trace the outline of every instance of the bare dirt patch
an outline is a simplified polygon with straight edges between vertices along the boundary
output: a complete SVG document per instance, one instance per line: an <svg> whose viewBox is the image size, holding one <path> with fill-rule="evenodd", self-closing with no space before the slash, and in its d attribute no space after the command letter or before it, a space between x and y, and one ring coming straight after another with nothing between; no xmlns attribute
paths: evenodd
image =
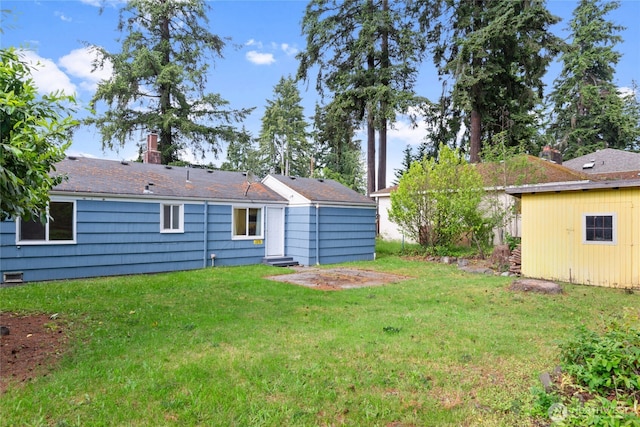
<svg viewBox="0 0 640 427"><path fill-rule="evenodd" d="M24 383L38 376L46 375L54 364L64 349L66 342L66 332L61 322L52 319L50 315L42 314L24 316L12 313L0 313L0 324L3 328L3 333L0 337L0 394L4 393L11 383Z"/></svg>
<svg viewBox="0 0 640 427"><path fill-rule="evenodd" d="M297 269L297 273L272 276L266 277L267 279L304 286L318 290L329 291L333 291L375 286L379 286L409 279L408 277L375 271L343 268L325 269L302 267Z"/></svg>

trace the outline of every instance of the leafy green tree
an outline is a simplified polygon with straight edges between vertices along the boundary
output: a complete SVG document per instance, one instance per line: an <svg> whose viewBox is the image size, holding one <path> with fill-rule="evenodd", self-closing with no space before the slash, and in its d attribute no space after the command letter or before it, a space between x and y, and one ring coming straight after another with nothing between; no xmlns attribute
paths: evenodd
<svg viewBox="0 0 640 427"><path fill-rule="evenodd" d="M480 206L483 193L483 184L478 172L463 159L459 150L453 150L444 145L439 148L439 158L425 158L412 164L408 172L403 175L396 191L391 193L391 207L388 218L399 226L406 235L414 239L424 246L436 251L449 248L455 244L464 233L479 233L488 228Z"/></svg>
<svg viewBox="0 0 640 427"><path fill-rule="evenodd" d="M529 113L542 97L543 84L542 79L550 62L562 46L561 40L549 32L550 25L558 22L558 18L551 15L541 0L445 0L436 4L428 3L422 10L421 23L438 21L429 32L430 39L434 44L434 61L441 75L451 77L454 81L451 96L455 108L466 113L469 132L469 153L471 162L479 162L483 139L491 142L492 136L504 130L509 131L509 145L519 145L521 141L528 141L534 132L533 121Z"/></svg>
<svg viewBox="0 0 640 427"><path fill-rule="evenodd" d="M310 145L307 139L307 124L304 117L304 110L301 104L301 97L295 81L292 77L282 77L274 89L274 99L267 101L267 106L263 117L261 130L259 138L260 142L260 149L271 172L286 175L293 175L307 177L311 174L311 161Z"/></svg>
<svg viewBox="0 0 640 427"><path fill-rule="evenodd" d="M204 157L208 150L217 156L222 142L232 142L244 137L242 132L234 128L234 123L243 120L252 109L231 109L228 102L218 94L204 92L209 66L216 57L221 57L226 40L208 31L207 4L204 0L129 0L120 12L118 30L127 34L122 41L122 53L111 53L98 46L94 46L100 57L93 66L101 67L110 61L114 71L110 79L100 83L91 103L94 108L101 101L108 107L106 112L88 118L85 123L95 125L101 133L103 147L123 146L138 131L155 130L159 132L159 145L163 164L178 160L180 150L187 147Z"/></svg>
<svg viewBox="0 0 640 427"><path fill-rule="evenodd" d="M367 189L369 193L386 186L386 176L387 130L389 121L394 121L396 112L406 110L415 98L412 89L415 83L419 61L425 49L424 35L416 30L410 8L403 2L391 2L384 0L311 0L307 7L302 22L302 31L307 37L307 49L298 55L300 62L298 78L307 79L311 67L317 67L316 88L323 97L327 91L333 97L331 102L340 106L351 118L348 122L366 123L367 135ZM376 179L376 128L379 132L377 184Z"/></svg>
<svg viewBox="0 0 640 427"><path fill-rule="evenodd" d="M550 99L554 107L551 131L566 159L578 157L601 148L637 149L640 142L640 110L635 92L623 95L614 84L615 67L622 55L614 48L622 39L619 33L624 28L606 19L607 14L619 7L618 1L581 0L574 11L570 26L572 41L561 57L563 65L562 71L554 86Z"/></svg>
<svg viewBox="0 0 640 427"><path fill-rule="evenodd" d="M20 217L26 220L38 218L46 223L50 189L64 180L63 176L52 176L51 172L55 169L55 164L63 159L65 150L70 144L72 130L79 123L70 116L75 110L75 100L73 96L67 96L61 93L54 93L40 97L31 75L31 70L20 58L15 49L0 49L0 221Z"/></svg>

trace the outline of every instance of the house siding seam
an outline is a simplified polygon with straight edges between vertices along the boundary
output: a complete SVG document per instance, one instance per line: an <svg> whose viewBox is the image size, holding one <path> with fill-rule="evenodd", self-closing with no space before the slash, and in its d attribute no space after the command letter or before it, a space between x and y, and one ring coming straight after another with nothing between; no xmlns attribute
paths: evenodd
<svg viewBox="0 0 640 427"><path fill-rule="evenodd" d="M640 204L640 188L622 188L616 190L608 189L577 192L522 194L522 274L528 277L590 285L618 288L640 287L640 228L638 224L638 208ZM584 215L590 213L610 213L615 215L617 226L615 243L585 243L583 233Z"/></svg>

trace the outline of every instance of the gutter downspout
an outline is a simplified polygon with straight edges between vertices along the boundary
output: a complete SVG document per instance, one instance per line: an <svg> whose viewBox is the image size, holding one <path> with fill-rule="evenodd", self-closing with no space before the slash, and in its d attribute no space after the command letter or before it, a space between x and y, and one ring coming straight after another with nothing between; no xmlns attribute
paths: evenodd
<svg viewBox="0 0 640 427"><path fill-rule="evenodd" d="M208 202L204 200L203 231L203 268L207 267L208 240L207 235L208 237Z"/></svg>
<svg viewBox="0 0 640 427"><path fill-rule="evenodd" d="M315 205L316 209L316 219L315 224L316 228L315 233L316 243L315 241L316 251L316 265L320 265L319 258L319 218L320 206L321 205L317 204Z"/></svg>

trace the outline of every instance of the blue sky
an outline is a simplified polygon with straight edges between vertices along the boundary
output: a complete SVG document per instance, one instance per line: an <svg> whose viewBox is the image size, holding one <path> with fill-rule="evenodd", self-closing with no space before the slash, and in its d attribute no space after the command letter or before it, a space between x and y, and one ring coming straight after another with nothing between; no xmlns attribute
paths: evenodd
<svg viewBox="0 0 640 427"><path fill-rule="evenodd" d="M209 92L219 93L235 108L256 107L255 111L243 124L257 137L266 101L273 98L273 89L282 76L295 75L298 65L294 55L304 48L305 42L300 30L300 24L307 2L295 0L282 1L256 0L250 1L236 0L232 1L211 1L210 30L216 35L232 38L224 52L224 58L217 60L208 72ZM94 92L98 81L109 74L91 73L91 54L84 47L83 42L100 45L113 52L119 51L120 46L117 41L122 35L116 31L118 20L118 8L123 4L117 0L108 0L102 14L99 14L99 0L2 0L0 8L12 11L2 19L3 32L0 36L0 44L3 48L11 46L28 49L27 58L42 63L34 73L34 79L42 94L61 88L68 93L75 93L81 106L86 106ZM624 55L617 68L615 83L621 87L630 87L633 81L640 82L640 0L622 0L620 8L609 15L610 19L627 29L621 33L624 40L617 48ZM117 160L134 158L137 154L135 141L117 150L102 150L100 137L94 129L82 128L75 135L69 154L90 156ZM418 145L424 136L424 129L411 129L405 121L399 119L389 136L387 185L393 180L393 170L401 166L402 152L407 144ZM420 76L417 90L420 95L435 99L441 87L429 59L427 59ZM572 12L578 2L574 0L551 0L546 3L550 11L564 20L552 29L563 37ZM315 81L311 80L307 85L299 84L307 116L311 116L316 102ZM560 72L560 66L555 64L548 73L547 80L550 85ZM216 160L212 155L206 160L220 165L227 147L222 147L222 155ZM183 154L187 159L194 160L188 152Z"/></svg>

